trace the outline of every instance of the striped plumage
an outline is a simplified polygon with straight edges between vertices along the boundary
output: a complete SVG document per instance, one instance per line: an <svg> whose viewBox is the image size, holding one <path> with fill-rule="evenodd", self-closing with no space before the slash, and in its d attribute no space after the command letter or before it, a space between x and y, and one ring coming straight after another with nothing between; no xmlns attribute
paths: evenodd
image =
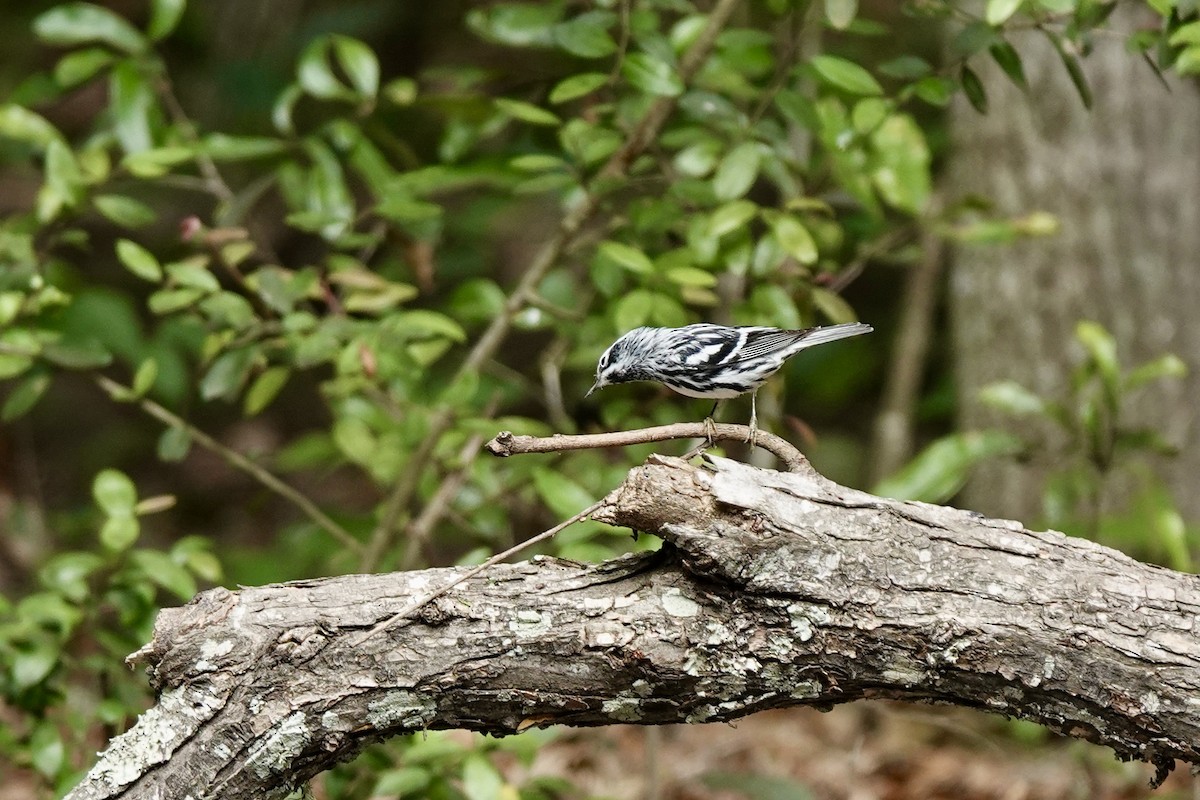
<svg viewBox="0 0 1200 800"><path fill-rule="evenodd" d="M806 348L873 331L868 324L851 323L797 330L752 326L732 327L701 323L679 328L637 328L623 335L605 351L598 363L595 383L588 393L612 384L643 380L659 382L685 396L718 400L755 392L791 357ZM752 409L751 429L755 428L756 416Z"/></svg>

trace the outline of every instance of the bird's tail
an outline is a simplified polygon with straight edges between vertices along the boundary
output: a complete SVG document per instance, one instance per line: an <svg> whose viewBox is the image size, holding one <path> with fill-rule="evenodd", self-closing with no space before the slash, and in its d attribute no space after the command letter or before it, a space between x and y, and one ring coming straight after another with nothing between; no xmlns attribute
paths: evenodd
<svg viewBox="0 0 1200 800"><path fill-rule="evenodd" d="M810 330L800 343L804 348L872 332L874 327L864 323L854 322L810 329Z"/></svg>

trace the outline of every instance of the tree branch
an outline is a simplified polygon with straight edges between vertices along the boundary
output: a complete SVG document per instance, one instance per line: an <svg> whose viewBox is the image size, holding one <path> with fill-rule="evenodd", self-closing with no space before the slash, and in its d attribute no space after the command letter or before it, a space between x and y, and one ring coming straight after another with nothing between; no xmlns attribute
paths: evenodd
<svg viewBox="0 0 1200 800"><path fill-rule="evenodd" d="M869 697L958 704L1033 720L1061 733L1110 746L1120 758L1151 761L1163 779L1176 759L1200 765L1200 636L1200 577L1148 566L1094 543L950 508L882 499L834 484L815 473L777 473L714 457L701 468L675 458L652 457L606 499L594 518L660 535L664 549L587 565L538 556L524 563L379 575L357 575L202 594L185 607L160 612L153 640L130 659L146 661L160 702L113 742L70 798L274 798L380 739L427 729L463 728L503 735L542 725L657 724L730 720L761 709L801 705L826 706ZM377 636L361 634L414 606L421 605ZM431 587L453 587L425 602Z"/></svg>
<svg viewBox="0 0 1200 800"><path fill-rule="evenodd" d="M485 445L488 452L499 457L530 453L546 453L573 450L628 446L669 440L707 438L710 432L703 423L678 423L648 428L597 434L569 435L558 434L548 437L536 437L503 431ZM755 442L780 459L790 472L809 472L812 468L802 453L781 437L759 430ZM736 424L715 424L711 431L713 440L747 442L751 431L748 426Z"/></svg>

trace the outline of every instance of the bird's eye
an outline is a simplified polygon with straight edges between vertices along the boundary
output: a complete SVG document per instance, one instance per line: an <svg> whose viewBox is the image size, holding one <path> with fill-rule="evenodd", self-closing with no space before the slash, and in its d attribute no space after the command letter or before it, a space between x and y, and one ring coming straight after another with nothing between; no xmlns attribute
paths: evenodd
<svg viewBox="0 0 1200 800"><path fill-rule="evenodd" d="M602 355L599 360L598 367L602 370L608 366L610 355L610 351L605 351Z"/></svg>

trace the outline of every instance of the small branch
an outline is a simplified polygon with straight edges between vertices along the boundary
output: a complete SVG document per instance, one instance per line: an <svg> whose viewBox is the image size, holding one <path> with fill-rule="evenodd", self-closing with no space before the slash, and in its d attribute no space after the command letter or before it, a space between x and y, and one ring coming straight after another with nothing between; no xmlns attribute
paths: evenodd
<svg viewBox="0 0 1200 800"><path fill-rule="evenodd" d="M596 502L555 526L494 555L481 564L458 575L440 587L423 595L395 614L376 625L350 643L350 647L357 647L374 635L391 627L471 578L491 568L519 552L535 544L550 538L572 524L585 518L606 504L605 499Z"/></svg>
<svg viewBox="0 0 1200 800"><path fill-rule="evenodd" d="M202 446L219 455L228 463L251 476L261 484L293 504L313 522L353 552L361 552L363 545L345 529L328 516L300 492L246 456L228 447L159 404L147 398L138 398L133 402L147 414L170 427L182 430ZM94 380L109 396L119 400L128 399L130 389L102 375L97 375Z"/></svg>
<svg viewBox="0 0 1200 800"><path fill-rule="evenodd" d="M514 434L508 431L501 432L484 447L492 454L499 457L531 453L547 453L573 450L628 446L669 440L707 438L708 431L703 423L677 423L670 425L608 433L538 437ZM801 452L783 438L760 430L755 441L782 461L790 472L812 472L812 467ZM712 433L714 441L748 441L750 430L749 426L734 424L715 424Z"/></svg>
<svg viewBox="0 0 1200 800"><path fill-rule="evenodd" d="M915 436L916 409L930 345L945 250L943 240L931 230L923 229L920 237L921 257L907 272L898 331L885 382L883 407L875 421L871 451L872 455L871 483L877 483L900 468L912 455Z"/></svg>

